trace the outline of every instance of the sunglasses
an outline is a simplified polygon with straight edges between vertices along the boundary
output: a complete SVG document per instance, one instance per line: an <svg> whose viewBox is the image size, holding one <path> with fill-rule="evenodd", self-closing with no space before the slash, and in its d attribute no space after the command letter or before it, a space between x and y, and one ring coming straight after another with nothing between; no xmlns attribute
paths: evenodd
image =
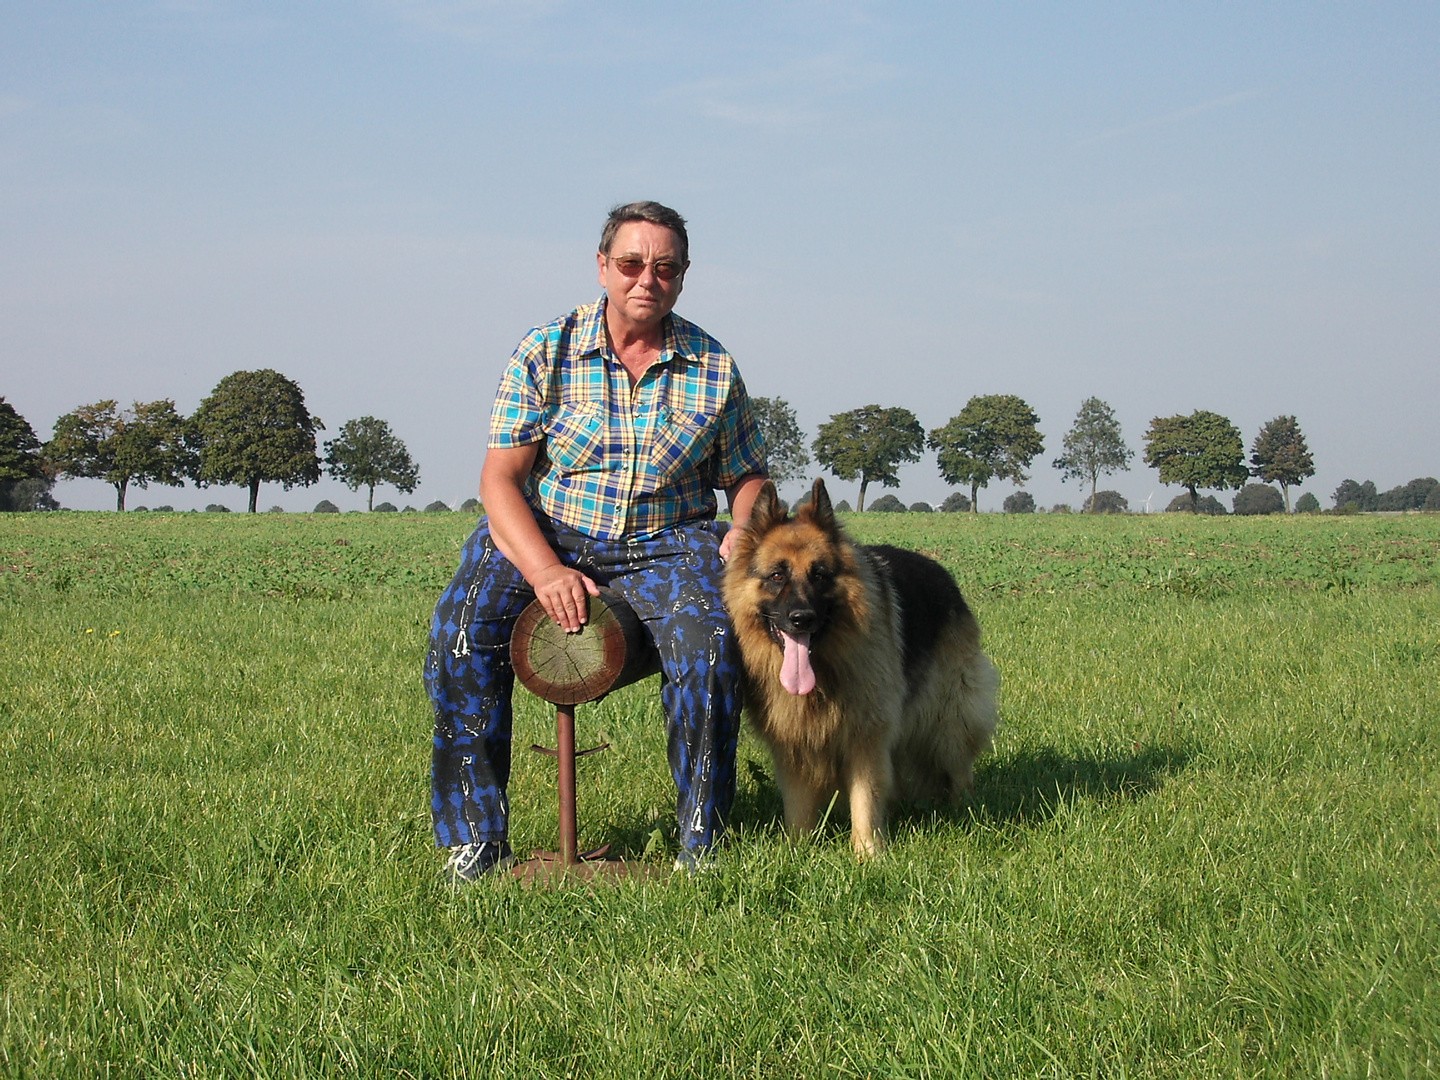
<svg viewBox="0 0 1440 1080"><path fill-rule="evenodd" d="M668 282L681 276L685 269L684 265L670 260L658 260L652 263L636 256L628 256L614 257L606 256L607 260L626 278L637 278L642 274L647 265L651 267L656 278Z"/></svg>

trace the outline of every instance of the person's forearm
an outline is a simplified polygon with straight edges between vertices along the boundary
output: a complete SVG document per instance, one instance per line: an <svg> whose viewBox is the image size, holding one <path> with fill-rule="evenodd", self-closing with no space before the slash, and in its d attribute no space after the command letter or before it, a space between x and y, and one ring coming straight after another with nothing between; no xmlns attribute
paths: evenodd
<svg viewBox="0 0 1440 1080"><path fill-rule="evenodd" d="M733 524L736 529L743 528L748 522L754 502L767 478L764 474L753 473L745 476L727 491Z"/></svg>
<svg viewBox="0 0 1440 1080"><path fill-rule="evenodd" d="M599 586L581 571L565 566L546 540L523 493L523 486L538 452L538 444L525 447L488 450L482 471L481 494L487 513L491 535L498 549L521 573L548 614L568 632L577 632L587 620L588 596L599 596Z"/></svg>
<svg viewBox="0 0 1440 1080"><path fill-rule="evenodd" d="M481 497L489 522L490 531L498 549L521 573L533 587L544 570L560 564L560 559L545 539L520 488L507 478L482 474Z"/></svg>
<svg viewBox="0 0 1440 1080"><path fill-rule="evenodd" d="M767 479L766 475L757 473L747 475L726 491L732 515L732 526L722 539L719 552L722 559L727 561L739 535L749 522L754 502Z"/></svg>

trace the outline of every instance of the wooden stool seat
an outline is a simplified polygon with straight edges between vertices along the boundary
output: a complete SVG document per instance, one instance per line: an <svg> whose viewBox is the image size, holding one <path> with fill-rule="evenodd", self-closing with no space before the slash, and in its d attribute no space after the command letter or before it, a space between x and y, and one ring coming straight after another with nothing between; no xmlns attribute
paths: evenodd
<svg viewBox="0 0 1440 1080"><path fill-rule="evenodd" d="M589 597L588 621L579 633L569 634L551 619L537 600L527 606L517 620L511 636L511 662L518 680L535 695L555 705L575 705L599 700L607 694L660 671L658 654L637 614L616 592L602 588L600 597Z"/></svg>
<svg viewBox="0 0 1440 1080"><path fill-rule="evenodd" d="M511 872L528 882L545 884L568 875L587 881L600 874L611 877L632 876L644 871L639 865L605 858L608 845L580 854L577 841L575 758L605 750L608 744L577 752L575 748L575 705L601 700L608 693L660 672L658 651L640 619L618 594L602 587L600 596L589 599L588 621L578 633L568 634L551 619L537 599L527 606L516 621L511 638L511 661L516 677L530 692L556 706L557 747L553 750L536 745L531 750L557 757L558 775L560 852L538 852L529 860L516 864Z"/></svg>

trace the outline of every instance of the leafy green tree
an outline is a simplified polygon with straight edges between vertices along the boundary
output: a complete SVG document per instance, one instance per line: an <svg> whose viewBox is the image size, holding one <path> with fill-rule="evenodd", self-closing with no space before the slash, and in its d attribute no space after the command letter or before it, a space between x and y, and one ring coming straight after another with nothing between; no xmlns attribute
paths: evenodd
<svg viewBox="0 0 1440 1080"><path fill-rule="evenodd" d="M374 509L374 489L378 484L389 483L404 493L413 493L419 482L418 468L413 462L404 443L393 434L387 422L370 416L346 421L336 439L325 442L326 464L330 474L343 482L353 491L364 485L368 488L367 509Z"/></svg>
<svg viewBox="0 0 1440 1080"><path fill-rule="evenodd" d="M1349 508L1351 512L1368 512L1378 509L1378 494L1374 482L1369 480L1359 483L1347 477L1339 486L1333 494L1334 506L1336 510L1345 510Z"/></svg>
<svg viewBox="0 0 1440 1080"><path fill-rule="evenodd" d="M0 395L0 482L10 482L38 478L44 475L44 462L41 443L30 424Z"/></svg>
<svg viewBox="0 0 1440 1080"><path fill-rule="evenodd" d="M1317 497L1313 493L1306 492L1300 496L1295 505L1295 513L1303 513L1307 514L1319 512L1321 508Z"/></svg>
<svg viewBox="0 0 1440 1080"><path fill-rule="evenodd" d="M1288 509L1280 493L1267 484L1247 484L1235 496L1232 504L1235 515L1265 515L1279 513L1283 511L1288 513Z"/></svg>
<svg viewBox="0 0 1440 1080"><path fill-rule="evenodd" d="M949 494L941 504L940 511L949 513L970 511L971 505L971 500L961 492L957 491Z"/></svg>
<svg viewBox="0 0 1440 1080"><path fill-rule="evenodd" d="M1376 501L1375 509L1382 511L1406 511L1423 509L1434 493L1440 490L1440 482L1433 477L1415 478L1407 484L1398 486L1380 494Z"/></svg>
<svg viewBox="0 0 1440 1080"><path fill-rule="evenodd" d="M1189 493L1185 492L1174 497L1166 508L1166 512L1192 513L1219 516L1228 515L1227 511L1222 503L1211 494L1194 500Z"/></svg>
<svg viewBox="0 0 1440 1080"><path fill-rule="evenodd" d="M924 430L912 412L901 407L885 408L873 404L832 416L828 422L820 426L812 447L819 464L842 480L861 479L857 511L863 511L867 486L873 480L889 488L899 485L897 470L900 463L918 461L925 444Z"/></svg>
<svg viewBox="0 0 1440 1080"><path fill-rule="evenodd" d="M904 503L894 494L887 493L882 495L873 502L870 508L871 512L883 512L888 513L905 512L906 508Z"/></svg>
<svg viewBox="0 0 1440 1080"><path fill-rule="evenodd" d="M0 511L25 510L45 508L54 502L48 497L52 479L42 452L42 445L30 424L4 398L0 396Z"/></svg>
<svg viewBox="0 0 1440 1080"><path fill-rule="evenodd" d="M766 446L769 475L778 487L789 481L805 478L811 458L793 408L782 398L752 397L751 404Z"/></svg>
<svg viewBox="0 0 1440 1080"><path fill-rule="evenodd" d="M1085 503L1083 508L1084 512L1100 514L1123 514L1129 511L1128 500L1117 491L1111 490L1103 490L1092 495Z"/></svg>
<svg viewBox="0 0 1440 1080"><path fill-rule="evenodd" d="M1110 405L1095 396L1083 401L1072 427L1063 440L1065 452L1052 463L1066 479L1089 480L1091 489L1087 505L1094 502L1099 475L1128 469L1133 453L1124 442L1120 426Z"/></svg>
<svg viewBox="0 0 1440 1080"><path fill-rule="evenodd" d="M256 512L259 489L262 482L280 482L287 491L295 485L308 486L319 480L321 464L316 447L315 431L324 429L323 423L309 414L301 387L275 370L237 371L225 377L201 404L193 419L200 437L199 481L203 484L237 485L249 488L249 512Z"/></svg>
<svg viewBox="0 0 1440 1080"><path fill-rule="evenodd" d="M1022 483L1030 477L1024 470L1043 449L1043 437L1038 430L1039 417L1024 400L1014 395L973 396L963 409L944 426L929 432L929 446L936 451L941 477L951 485L970 485L971 512L978 512L978 490L997 478Z"/></svg>
<svg viewBox="0 0 1440 1080"><path fill-rule="evenodd" d="M48 475L21 480L0 482L0 512L19 512L50 511L62 509L51 493L54 480Z"/></svg>
<svg viewBox="0 0 1440 1080"><path fill-rule="evenodd" d="M145 490L151 482L179 488L195 468L192 429L169 398L148 403L134 402L131 409L122 411L115 400L107 399L79 407L57 419L51 441L46 445L46 454L59 474L104 480L116 489L118 511L123 511L130 484Z"/></svg>
<svg viewBox="0 0 1440 1080"><path fill-rule="evenodd" d="M1285 511L1290 512L1290 487L1315 474L1314 460L1295 417L1282 415L1271 420L1262 427L1253 444L1251 454L1252 475L1280 485Z"/></svg>
<svg viewBox="0 0 1440 1080"><path fill-rule="evenodd" d="M1008 514L1027 513L1036 513L1036 504L1032 494L1022 490L1013 493L1005 498L1002 505L1003 512Z"/></svg>
<svg viewBox="0 0 1440 1080"><path fill-rule="evenodd" d="M1244 449L1240 432L1227 418L1206 410L1196 410L1190 416L1154 417L1146 436L1145 463L1158 469L1161 483L1185 486L1193 506L1199 504L1198 488L1239 489L1251 475L1243 462Z"/></svg>

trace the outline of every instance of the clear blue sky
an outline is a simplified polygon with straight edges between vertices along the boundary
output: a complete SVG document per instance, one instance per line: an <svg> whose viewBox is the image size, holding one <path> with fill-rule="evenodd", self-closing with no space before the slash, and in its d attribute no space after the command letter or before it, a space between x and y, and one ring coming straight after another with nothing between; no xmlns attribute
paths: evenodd
<svg viewBox="0 0 1440 1080"><path fill-rule="evenodd" d="M1040 413L1047 446L1027 486L1043 505L1083 498L1049 466L1083 398L1095 394L1115 406L1138 464L1107 481L1136 504L1171 498L1137 454L1150 417L1207 408L1231 417L1249 442L1271 416L1297 414L1320 468L1306 489L1327 497L1345 476L1389 487L1440 469L1440 4L660 4L386 2L293 4L108 2L0 5L0 392L47 438L55 417L85 401L172 398L187 412L229 371L272 366L297 380L330 430L363 413L387 418L421 465L422 489L392 502L459 501L476 491L489 403L504 361L525 330L597 295L592 252L611 203L656 197L690 218L693 266L679 307L736 353L752 393L787 398L810 435L830 414L869 403L910 407L927 428L940 426L976 393L1019 393ZM322 497L359 509L365 496L328 481L307 490L264 486L260 504L307 510ZM130 504L245 504L239 489L150 488ZM938 501L946 492L931 455L903 472L902 499ZM67 507L113 507L108 486L75 480L55 489ZM982 507L995 510L1012 485L982 491ZM833 494L854 500L856 485L831 480Z"/></svg>

